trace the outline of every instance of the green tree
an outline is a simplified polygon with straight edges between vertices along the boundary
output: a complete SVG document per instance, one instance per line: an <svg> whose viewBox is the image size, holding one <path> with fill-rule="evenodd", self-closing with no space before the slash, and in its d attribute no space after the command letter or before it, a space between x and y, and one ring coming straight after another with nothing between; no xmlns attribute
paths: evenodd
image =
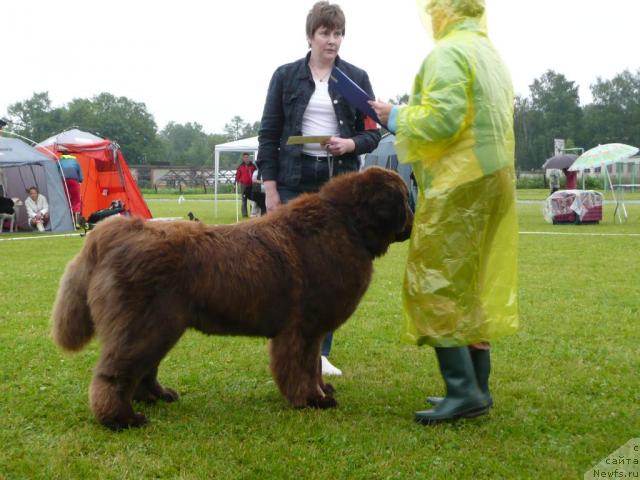
<svg viewBox="0 0 640 480"><path fill-rule="evenodd" d="M579 100L578 87L575 82L567 80L564 75L549 70L530 85L530 97L516 97L514 107L514 125L516 144L516 160L518 168L525 170L540 168L545 159L553 154L554 139L559 138L565 139L568 144L573 144L579 136L582 128L582 111Z"/></svg>
<svg viewBox="0 0 640 480"><path fill-rule="evenodd" d="M259 135L260 123L258 120L252 124L244 121L244 119L237 115L232 118L230 122L226 123L224 128L225 142L238 140L243 138L247 138ZM220 169L233 169L241 162L241 152L230 152L220 157Z"/></svg>
<svg viewBox="0 0 640 480"><path fill-rule="evenodd" d="M544 144L548 145L545 155L551 155L553 151L553 140L557 138L574 140L581 127L582 113L579 97L579 87L575 82L567 80L564 75L549 70L530 85L531 99L532 108L542 114L543 129L541 133ZM541 164L546 157L539 159Z"/></svg>
<svg viewBox="0 0 640 480"><path fill-rule="evenodd" d="M244 121L245 120L241 117L237 115L231 119L231 121L225 124L224 130L226 137L226 141L235 141L244 138L252 137L258 135L260 127L260 123L258 120L252 124Z"/></svg>
<svg viewBox="0 0 640 480"><path fill-rule="evenodd" d="M7 109L8 119L12 122L7 129L32 140L38 142L47 138L63 129L64 119L64 110L59 108L52 107L48 92L34 93L30 99L11 104Z"/></svg>
<svg viewBox="0 0 640 480"><path fill-rule="evenodd" d="M236 115L232 118L230 122L225 124L224 129L228 141L235 141L241 139L247 125L245 121L241 117Z"/></svg>
<svg viewBox="0 0 640 480"><path fill-rule="evenodd" d="M260 126L260 121L257 121L252 124L246 123L244 129L243 128L242 138L247 138L256 136L259 134Z"/></svg>
<svg viewBox="0 0 640 480"><path fill-rule="evenodd" d="M76 125L83 130L87 130L108 138L118 143L129 163L148 163L161 154L161 146L158 139L156 123L152 115L148 112L145 104L123 97L116 97L109 93L102 93L90 99L75 99L68 104L66 118L69 125Z"/></svg>
<svg viewBox="0 0 640 480"><path fill-rule="evenodd" d="M195 122L194 123L178 124L170 121L160 134L163 143L165 154L165 160L176 165L184 165L199 166L207 164L210 157L208 136L203 130L201 125Z"/></svg>
<svg viewBox="0 0 640 480"><path fill-rule="evenodd" d="M522 170L530 170L539 168L541 164L540 159L546 159L549 155L549 144L548 140L544 134L544 117L542 112L533 106L531 99L517 95L515 99L514 112L515 154L517 167ZM553 148L553 144L551 140L551 148Z"/></svg>
<svg viewBox="0 0 640 480"><path fill-rule="evenodd" d="M626 70L609 80L598 79L591 87L593 102L584 108L584 126L581 138L584 148L590 148L599 144L612 143L624 143L632 145L640 145L640 97L640 69L635 74Z"/></svg>

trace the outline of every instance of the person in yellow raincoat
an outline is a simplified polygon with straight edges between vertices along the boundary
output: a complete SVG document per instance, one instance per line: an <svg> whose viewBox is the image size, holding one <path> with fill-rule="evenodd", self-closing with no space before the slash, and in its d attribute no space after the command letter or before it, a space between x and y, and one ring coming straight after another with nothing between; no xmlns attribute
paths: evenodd
<svg viewBox="0 0 640 480"><path fill-rule="evenodd" d="M419 10L437 42L416 77L408 106L397 106L375 101L370 102L380 118L396 136L396 149L401 162L411 162L418 187L418 198L404 281L403 300L408 338L419 345L428 344L434 347L446 389L446 397L428 397L434 408L416 413L416 422L432 424L464 417L474 417L486 413L493 404L489 390L490 359L489 340L516 332L518 325L517 300L517 220L515 206L513 95L510 75L487 35L484 0L418 0Z"/></svg>

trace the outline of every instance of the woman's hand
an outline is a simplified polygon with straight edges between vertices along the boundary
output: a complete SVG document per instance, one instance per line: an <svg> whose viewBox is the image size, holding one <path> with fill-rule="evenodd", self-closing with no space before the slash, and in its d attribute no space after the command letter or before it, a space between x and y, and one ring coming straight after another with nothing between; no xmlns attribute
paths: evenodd
<svg viewBox="0 0 640 480"><path fill-rule="evenodd" d="M333 156L341 156L347 153L355 151L355 142L349 138L347 139L339 137L330 137L328 141L323 145L326 148L328 153Z"/></svg>
<svg viewBox="0 0 640 480"><path fill-rule="evenodd" d="M267 212L273 211L278 208L281 204L279 195L277 189L277 181L265 181L263 182L265 189L265 203L267 208Z"/></svg>
<svg viewBox="0 0 640 480"><path fill-rule="evenodd" d="M381 122L385 125L389 124L388 123L390 113L394 105L379 101L368 101L370 105L376 113Z"/></svg>

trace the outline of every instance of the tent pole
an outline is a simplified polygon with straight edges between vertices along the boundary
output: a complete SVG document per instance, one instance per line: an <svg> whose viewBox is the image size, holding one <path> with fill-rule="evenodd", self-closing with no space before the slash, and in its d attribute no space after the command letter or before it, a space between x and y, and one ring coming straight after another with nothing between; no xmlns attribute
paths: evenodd
<svg viewBox="0 0 640 480"><path fill-rule="evenodd" d="M218 194L219 172L219 151L215 150L214 157L214 217L217 218L218 214Z"/></svg>
<svg viewBox="0 0 640 480"><path fill-rule="evenodd" d="M236 181L235 183L235 195L236 213L236 223L240 222L239 221L239 213L238 194L238 185Z"/></svg>
<svg viewBox="0 0 640 480"><path fill-rule="evenodd" d="M59 163L57 156L55 156L55 160L56 166L60 174L62 179L62 183L66 197L66 202L68 206L68 211L71 216L71 221L75 231L76 227L77 228L74 214L72 208L70 196L66 182L66 178L63 170Z"/></svg>

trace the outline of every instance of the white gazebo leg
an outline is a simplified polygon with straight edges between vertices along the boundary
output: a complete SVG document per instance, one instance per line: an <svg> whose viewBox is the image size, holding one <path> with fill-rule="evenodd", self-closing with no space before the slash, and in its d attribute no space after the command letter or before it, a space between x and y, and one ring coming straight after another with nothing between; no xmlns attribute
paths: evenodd
<svg viewBox="0 0 640 480"><path fill-rule="evenodd" d="M239 208L238 189L238 185L236 181L235 186L235 192L236 216L236 223L240 222L239 221Z"/></svg>
<svg viewBox="0 0 640 480"><path fill-rule="evenodd" d="M214 217L217 218L218 214L218 194L219 172L219 152L215 150L214 155Z"/></svg>

